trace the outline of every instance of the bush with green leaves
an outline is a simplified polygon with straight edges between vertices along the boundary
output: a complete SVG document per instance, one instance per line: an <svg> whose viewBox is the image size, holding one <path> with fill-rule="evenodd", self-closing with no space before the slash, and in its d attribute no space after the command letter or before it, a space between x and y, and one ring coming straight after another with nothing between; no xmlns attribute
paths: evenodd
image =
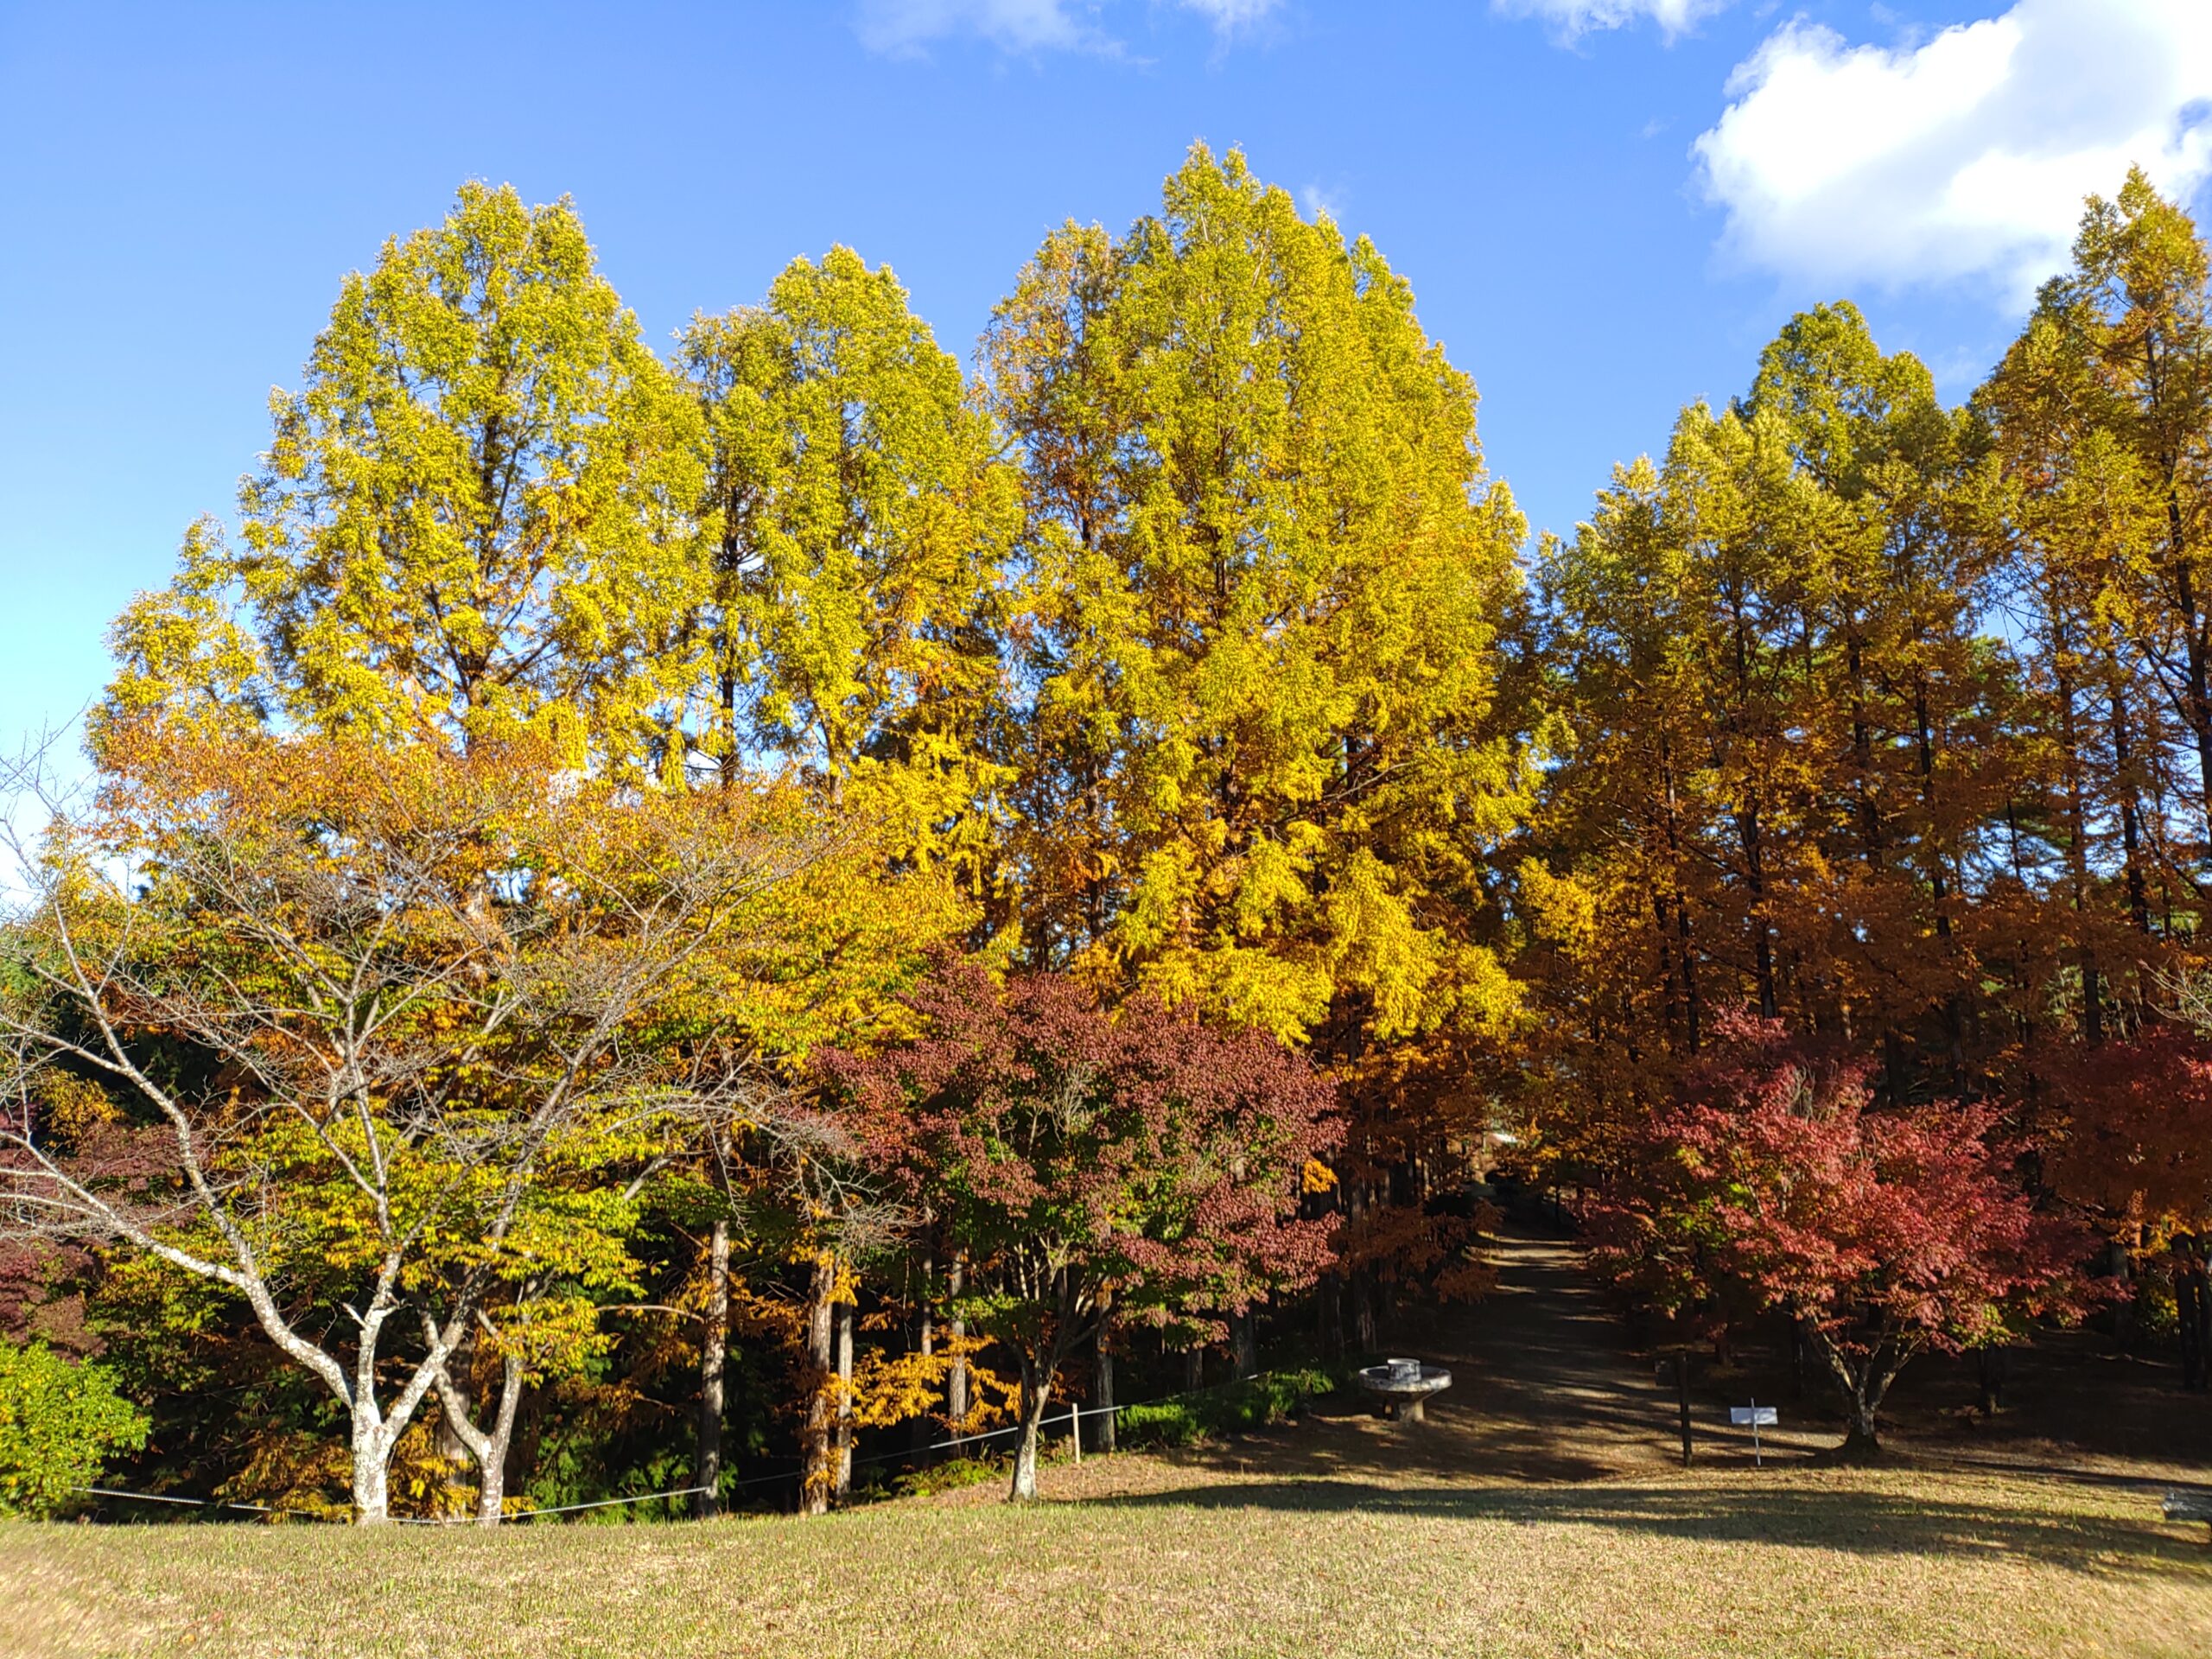
<svg viewBox="0 0 2212 1659"><path fill-rule="evenodd" d="M1118 1438L1129 1447L1187 1446L1203 1438L1246 1432L1278 1424L1299 1415L1313 1398L1332 1392L1341 1379L1323 1368L1267 1372L1209 1392L1126 1407L1119 1415Z"/></svg>
<svg viewBox="0 0 2212 1659"><path fill-rule="evenodd" d="M925 1497L1005 1478L1007 1462L1004 1457L961 1457L903 1474L895 1480L895 1494L903 1497Z"/></svg>
<svg viewBox="0 0 2212 1659"><path fill-rule="evenodd" d="M53 1516L67 1505L75 1489L92 1484L105 1456L118 1450L135 1451L145 1444L149 1421L139 1409L118 1394L105 1368L72 1361L38 1341L22 1347L0 1338L0 1515Z"/></svg>

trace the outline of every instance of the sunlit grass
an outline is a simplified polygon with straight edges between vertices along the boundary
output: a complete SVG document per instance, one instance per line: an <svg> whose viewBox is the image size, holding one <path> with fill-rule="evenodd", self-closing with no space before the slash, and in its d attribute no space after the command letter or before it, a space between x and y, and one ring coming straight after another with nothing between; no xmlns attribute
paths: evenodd
<svg viewBox="0 0 2212 1659"><path fill-rule="evenodd" d="M1123 1496L1028 1508L928 1501L880 1505L817 1522L732 1520L708 1525L518 1528L496 1536L398 1529L375 1535L312 1527L10 1528L0 1531L0 1643L9 1654L471 1655L1159 1655L1541 1656L2201 1655L2212 1651L2212 1550L2158 1518L2154 1495L2059 1482L1905 1471L1730 1473L1556 1486L1299 1482L1203 1473L1123 1458Z"/></svg>

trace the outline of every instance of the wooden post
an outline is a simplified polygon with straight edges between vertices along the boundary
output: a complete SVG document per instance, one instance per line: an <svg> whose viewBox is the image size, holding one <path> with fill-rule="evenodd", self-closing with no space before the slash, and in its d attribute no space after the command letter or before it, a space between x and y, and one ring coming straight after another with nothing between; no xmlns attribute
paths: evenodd
<svg viewBox="0 0 2212 1659"><path fill-rule="evenodd" d="M1070 1406L1070 1434L1074 1463L1079 1466L1083 1455L1079 1402L1071 1399Z"/></svg>
<svg viewBox="0 0 2212 1659"><path fill-rule="evenodd" d="M1693 1459L1692 1423L1688 1380L1688 1354L1686 1349L1678 1351L1676 1357L1676 1376L1682 1466L1688 1468Z"/></svg>

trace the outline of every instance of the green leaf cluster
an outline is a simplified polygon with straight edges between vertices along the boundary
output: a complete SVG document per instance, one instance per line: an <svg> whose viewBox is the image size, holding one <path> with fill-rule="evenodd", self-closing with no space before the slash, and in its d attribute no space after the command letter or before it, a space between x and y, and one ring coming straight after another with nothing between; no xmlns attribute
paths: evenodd
<svg viewBox="0 0 2212 1659"><path fill-rule="evenodd" d="M109 1373L99 1365L70 1361L38 1341L22 1346L0 1338L0 1514L46 1517L61 1512L79 1488L92 1484L105 1459L117 1451L136 1451L144 1445L150 1424L143 1413L117 1393Z"/></svg>

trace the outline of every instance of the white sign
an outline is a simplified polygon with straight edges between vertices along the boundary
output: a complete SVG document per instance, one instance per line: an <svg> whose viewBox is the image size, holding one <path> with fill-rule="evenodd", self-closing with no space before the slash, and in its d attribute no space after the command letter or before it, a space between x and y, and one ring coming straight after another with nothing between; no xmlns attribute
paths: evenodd
<svg viewBox="0 0 2212 1659"><path fill-rule="evenodd" d="M1758 1432L1761 1427L1779 1426L1777 1408L1770 1407L1759 1407L1754 1400L1749 1406L1731 1408L1731 1418L1732 1425L1751 1427L1753 1444L1755 1466L1762 1466L1763 1459Z"/></svg>

